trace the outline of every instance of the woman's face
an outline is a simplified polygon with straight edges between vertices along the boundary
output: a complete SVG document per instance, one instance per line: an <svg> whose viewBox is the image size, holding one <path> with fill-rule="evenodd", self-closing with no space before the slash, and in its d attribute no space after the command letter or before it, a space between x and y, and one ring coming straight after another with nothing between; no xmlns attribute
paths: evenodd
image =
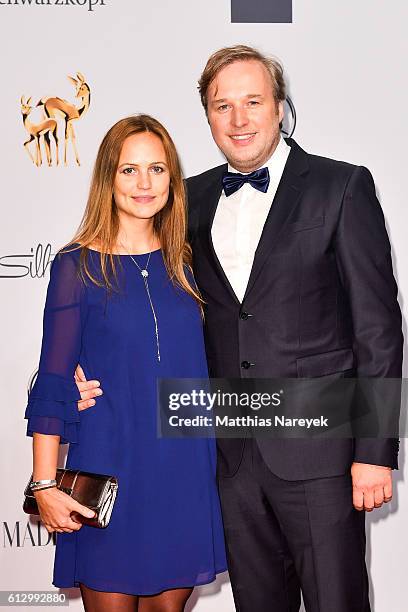
<svg viewBox="0 0 408 612"><path fill-rule="evenodd" d="M170 176L163 144L158 136L148 131L130 136L124 141L120 155L114 183L113 195L118 211L119 217L123 216L140 219L152 219L166 204L169 196Z"/></svg>

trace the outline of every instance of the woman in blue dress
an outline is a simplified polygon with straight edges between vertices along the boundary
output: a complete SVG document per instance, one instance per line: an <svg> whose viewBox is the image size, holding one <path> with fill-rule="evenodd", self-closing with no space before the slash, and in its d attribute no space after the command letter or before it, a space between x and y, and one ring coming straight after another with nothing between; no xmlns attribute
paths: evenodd
<svg viewBox="0 0 408 612"><path fill-rule="evenodd" d="M58 587L80 587L86 611L182 612L194 586L214 581L216 574L226 570L223 532L215 476L215 440L206 438L173 439L157 438L156 378L205 378L207 374L202 330L201 301L191 275L191 251L186 241L186 208L183 181L175 147L165 128L150 116L140 115L121 120L108 131L98 151L87 207L80 228L70 244L59 252L53 261L44 314L44 326L39 371L26 408L27 434L33 437L33 481L45 480L50 486L35 492L42 520L49 532L57 531L53 584ZM106 529L97 529L74 521L73 510L90 517L94 513L54 486L59 443L69 443L67 468L118 476L119 489L110 523ZM87 379L103 379L104 391L96 405L78 411L79 392L73 375L79 362Z"/></svg>

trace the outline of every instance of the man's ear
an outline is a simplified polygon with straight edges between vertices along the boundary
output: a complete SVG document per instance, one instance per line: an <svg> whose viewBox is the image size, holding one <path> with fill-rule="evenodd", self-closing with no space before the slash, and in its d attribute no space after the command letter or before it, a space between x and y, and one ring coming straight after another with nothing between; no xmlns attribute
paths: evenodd
<svg viewBox="0 0 408 612"><path fill-rule="evenodd" d="M278 109L279 123L281 124L284 118L284 111L283 102L281 101L279 101L278 105Z"/></svg>

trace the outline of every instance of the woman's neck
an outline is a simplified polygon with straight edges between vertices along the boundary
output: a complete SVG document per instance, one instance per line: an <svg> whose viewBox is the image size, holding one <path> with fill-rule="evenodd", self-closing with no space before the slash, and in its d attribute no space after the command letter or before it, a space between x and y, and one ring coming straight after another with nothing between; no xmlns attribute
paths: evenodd
<svg viewBox="0 0 408 612"><path fill-rule="evenodd" d="M158 237L154 231L153 222L146 224L138 224L138 226L125 227L121 224L118 234L117 241L117 249L120 254L124 254L128 253L133 254L141 254L155 250L160 248L160 242Z"/></svg>

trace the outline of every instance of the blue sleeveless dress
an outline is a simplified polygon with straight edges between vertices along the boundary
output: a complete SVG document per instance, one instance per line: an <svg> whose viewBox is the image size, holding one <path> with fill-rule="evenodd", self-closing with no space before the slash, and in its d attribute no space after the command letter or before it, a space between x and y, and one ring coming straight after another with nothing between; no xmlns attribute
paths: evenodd
<svg viewBox="0 0 408 612"><path fill-rule="evenodd" d="M78 532L57 534L53 582L56 587L77 587L80 582L96 590L141 595L152 595L168 589L200 585L213 581L217 573L226 571L223 529L215 477L216 451L214 439L162 439L157 437L156 406L156 377L206 378L207 370L200 313L194 299L169 281L160 249L152 252L149 265L149 287L158 320L161 356L158 362L153 316L141 274L129 256L119 256L118 276L121 292L108 295L106 289L78 278L79 250L57 255L52 264L44 315L44 326L39 372L26 409L27 435L32 436L33 432L60 435L61 443L70 443L66 467L117 476L119 488L110 524L102 530L84 525ZM79 362L87 378L100 380L103 393L92 407L78 412L77 403L80 396L74 381L74 371ZM94 275L101 279L100 255L95 251L89 251L90 268ZM143 269L148 255L134 255L135 259Z"/></svg>

